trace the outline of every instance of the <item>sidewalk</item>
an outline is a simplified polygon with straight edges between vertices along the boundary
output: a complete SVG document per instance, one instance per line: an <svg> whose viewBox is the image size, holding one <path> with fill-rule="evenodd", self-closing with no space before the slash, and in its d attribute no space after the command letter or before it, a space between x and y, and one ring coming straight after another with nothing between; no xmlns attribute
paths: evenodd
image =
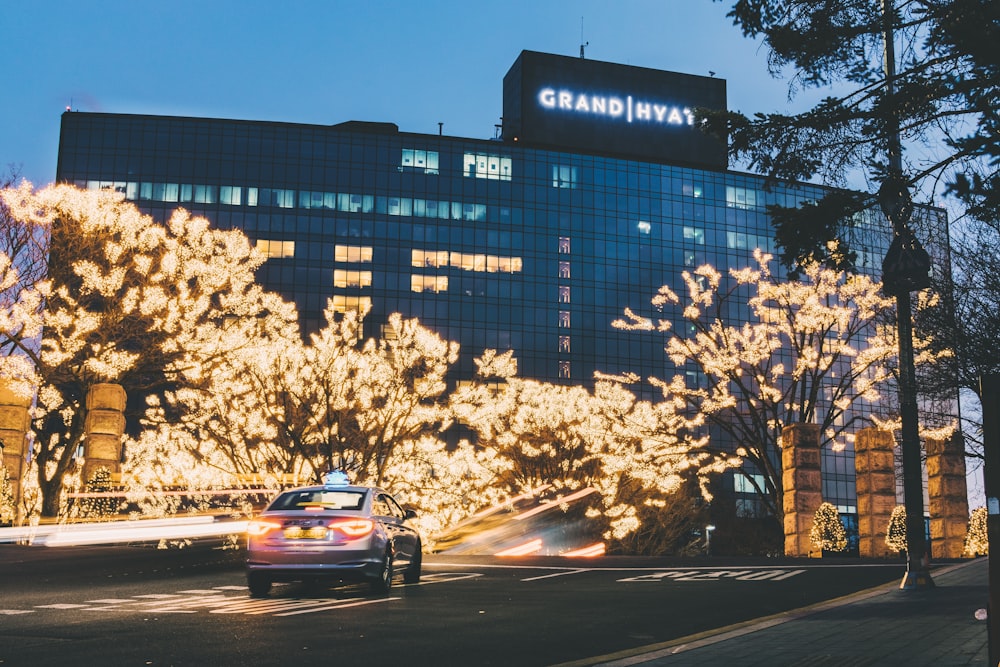
<svg viewBox="0 0 1000 667"><path fill-rule="evenodd" d="M614 667L638 665L649 667L723 666L728 667L830 666L845 667L877 666L936 667L962 665L986 666L988 661L988 622L976 620L975 610L986 607L988 596L988 559L978 559L933 569L934 590L901 592L896 585L884 586L811 607L645 648L642 653L620 654L596 658L587 664Z"/></svg>

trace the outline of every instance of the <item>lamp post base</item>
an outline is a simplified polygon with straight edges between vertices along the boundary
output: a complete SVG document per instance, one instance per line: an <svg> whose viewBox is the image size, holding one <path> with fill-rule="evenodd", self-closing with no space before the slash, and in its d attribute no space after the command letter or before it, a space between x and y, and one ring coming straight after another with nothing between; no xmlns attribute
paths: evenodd
<svg viewBox="0 0 1000 667"><path fill-rule="evenodd" d="M900 584L900 590L920 590L931 589L935 587L929 571L925 569L913 570L908 569L903 578Z"/></svg>

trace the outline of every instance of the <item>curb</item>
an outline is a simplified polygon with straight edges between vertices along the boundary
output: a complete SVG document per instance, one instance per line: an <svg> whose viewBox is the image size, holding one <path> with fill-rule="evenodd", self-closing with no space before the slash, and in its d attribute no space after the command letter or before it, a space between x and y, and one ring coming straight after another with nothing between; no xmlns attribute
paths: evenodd
<svg viewBox="0 0 1000 667"><path fill-rule="evenodd" d="M834 608L886 594L900 587L896 584L884 584L836 598L772 615L758 618L666 641L604 655L555 664L550 667L629 667L703 647L763 630ZM947 565L932 570L932 575L944 574L974 564L976 559Z"/></svg>

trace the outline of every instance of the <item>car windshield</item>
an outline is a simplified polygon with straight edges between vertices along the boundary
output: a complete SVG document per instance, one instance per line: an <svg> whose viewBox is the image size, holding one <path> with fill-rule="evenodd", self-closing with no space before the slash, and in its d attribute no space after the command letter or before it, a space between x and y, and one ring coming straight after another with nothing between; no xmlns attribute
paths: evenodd
<svg viewBox="0 0 1000 667"><path fill-rule="evenodd" d="M361 509L366 495L366 491L328 490L307 490L303 491L293 491L282 494L271 503L267 510L303 510L312 509L357 510Z"/></svg>

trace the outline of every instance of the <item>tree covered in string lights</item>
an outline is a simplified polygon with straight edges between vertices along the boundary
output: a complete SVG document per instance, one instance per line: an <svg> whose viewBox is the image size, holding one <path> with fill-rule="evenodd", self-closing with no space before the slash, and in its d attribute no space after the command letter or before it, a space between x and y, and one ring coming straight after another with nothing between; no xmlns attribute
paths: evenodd
<svg viewBox="0 0 1000 667"><path fill-rule="evenodd" d="M672 400L678 400L737 445L733 452L723 443L714 443L707 449L719 457L737 456L748 464L739 469L773 517L782 517L782 475L780 467L780 438L783 427L797 423L817 423L821 428L821 447L843 447L860 416L850 410L857 402L878 400L880 385L890 378L896 350L893 329L882 324L893 303L880 293L880 284L865 276L849 275L814 265L804 268L801 280L782 280L771 273L771 256L755 250L756 266L731 270L727 277L708 264L682 274L687 293L683 299L670 286L662 286L651 303L662 314L656 319L629 309L614 325L621 329L659 332L666 336L665 350L678 372L670 380L653 379ZM741 322L733 322L730 309L746 305L747 317ZM698 383L689 383L684 370L697 370Z"/></svg>
<svg viewBox="0 0 1000 667"><path fill-rule="evenodd" d="M700 419L686 417L683 403L669 398L659 403L640 401L626 387L638 377L600 377L591 393L580 386L561 386L518 377L512 351L500 354L488 349L478 360L477 381L459 388L450 398L456 419L476 433L476 446L491 453L495 484L510 494L538 488L554 498L576 498L593 491L588 517L603 523L604 538L614 545L627 545L631 552L662 552L688 540L689 534L677 535L666 545L662 527L654 525L666 506L675 504L675 495L693 498L688 481L703 488L694 495L705 497L709 479L733 463L731 458L715 457L704 449L708 439L693 432ZM693 511L685 511L685 520Z"/></svg>
<svg viewBox="0 0 1000 667"><path fill-rule="evenodd" d="M318 481L327 470L344 469L356 483L381 484L405 445L439 430L449 418L442 395L445 390L444 375L457 357L457 347L412 320L390 315L386 328L392 336L362 341L359 313L336 314L330 306L325 326L303 343L296 328L260 329L254 341L175 391L166 392L163 401L153 400L145 421L161 428L161 438L171 437L188 449L190 455L238 476L292 475L301 480Z"/></svg>
<svg viewBox="0 0 1000 667"><path fill-rule="evenodd" d="M52 186L36 191L27 183L0 192L6 212L0 223L26 228L28 237L44 240L43 250L48 260L44 280L28 274L18 286L21 302L32 306L32 326L0 326L0 346L5 353L4 377L25 380L37 389L32 416L34 468L41 497L41 515L56 517L62 508L62 489L85 437L87 391L95 384L109 382L122 385L129 396L143 397L179 383L185 370L210 367L212 362L246 343L248 331L224 331L223 318L252 319L263 310L263 290L255 283L254 271L263 260L240 231L213 230L208 221L178 209L166 224L158 224L116 193L79 190L68 186ZM9 370L13 359L23 367L22 373ZM22 266L18 255L9 257L11 267ZM45 294L43 298L32 298L32 290ZM43 328L39 344L37 324Z"/></svg>

